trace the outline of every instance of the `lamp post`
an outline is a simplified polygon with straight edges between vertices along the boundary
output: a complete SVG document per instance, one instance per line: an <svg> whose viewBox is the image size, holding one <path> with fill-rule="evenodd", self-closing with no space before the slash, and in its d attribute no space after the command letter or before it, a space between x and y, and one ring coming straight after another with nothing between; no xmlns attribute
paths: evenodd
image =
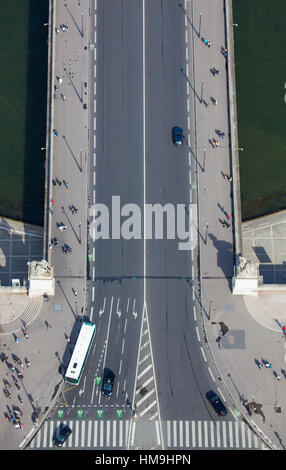
<svg viewBox="0 0 286 470"><path fill-rule="evenodd" d="M206 223L206 233L205 240L205 244L207 244L207 240L208 234L209 225L210 224Z"/></svg>
<svg viewBox="0 0 286 470"><path fill-rule="evenodd" d="M81 245L81 223L80 221L78 225L79 231L79 242Z"/></svg>
<svg viewBox="0 0 286 470"><path fill-rule="evenodd" d="M201 30L201 23L202 13L200 13L199 24L198 38L199 36L200 38Z"/></svg>
<svg viewBox="0 0 286 470"><path fill-rule="evenodd" d="M209 302L209 307L208 318L210 321L211 313L212 304L214 301L214 299L210 299Z"/></svg>
<svg viewBox="0 0 286 470"><path fill-rule="evenodd" d="M204 173L205 169L205 165L206 153L206 149L204 149L203 162L203 168L202 170Z"/></svg>
<svg viewBox="0 0 286 470"><path fill-rule="evenodd" d="M201 83L201 97L200 100L202 104L203 98L203 92L204 80L202 80Z"/></svg>

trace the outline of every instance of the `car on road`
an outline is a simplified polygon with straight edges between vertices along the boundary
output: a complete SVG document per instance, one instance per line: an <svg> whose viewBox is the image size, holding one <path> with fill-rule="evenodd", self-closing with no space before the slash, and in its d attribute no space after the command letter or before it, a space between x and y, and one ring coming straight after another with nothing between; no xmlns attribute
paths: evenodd
<svg viewBox="0 0 286 470"><path fill-rule="evenodd" d="M219 416L224 416L227 414L227 410L225 406L220 398L214 391L211 390L206 393L206 397L210 402L213 407Z"/></svg>
<svg viewBox="0 0 286 470"><path fill-rule="evenodd" d="M65 426L60 427L60 429L56 431L54 438L54 443L57 447L61 447L63 444L65 442L72 432L72 429L67 425L63 425Z"/></svg>
<svg viewBox="0 0 286 470"><path fill-rule="evenodd" d="M179 127L173 127L172 131L172 135L173 143L177 146L182 146L183 142L183 129Z"/></svg>
<svg viewBox="0 0 286 470"><path fill-rule="evenodd" d="M115 375L110 369L104 369L102 380L102 383L101 392L104 397L110 398L112 394L114 381Z"/></svg>

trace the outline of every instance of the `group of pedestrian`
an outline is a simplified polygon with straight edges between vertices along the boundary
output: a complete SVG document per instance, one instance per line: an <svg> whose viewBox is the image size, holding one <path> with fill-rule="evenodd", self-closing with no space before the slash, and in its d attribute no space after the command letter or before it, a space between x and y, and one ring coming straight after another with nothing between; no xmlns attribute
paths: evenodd
<svg viewBox="0 0 286 470"><path fill-rule="evenodd" d="M77 208L73 205L69 205L69 208L72 213L73 214L77 214L78 210L78 208Z"/></svg>
<svg viewBox="0 0 286 470"><path fill-rule="evenodd" d="M58 223L57 224L57 225L60 231L62 232L62 231L67 229L67 226L62 222Z"/></svg>
<svg viewBox="0 0 286 470"><path fill-rule="evenodd" d="M12 423L13 424L15 428L17 428L21 430L23 429L23 425L20 420L20 416L23 416L23 414L21 410L16 408L13 409L13 412L9 407L8 410L8 414L6 411L4 414L7 421Z"/></svg>
<svg viewBox="0 0 286 470"><path fill-rule="evenodd" d="M18 392L21 388L19 381L23 382L24 376L21 370L24 368L24 363L16 354L12 353L12 361L10 362L6 354L2 352L0 355L1 362L6 364L11 375L12 381L8 380L7 378L3 379L4 389L3 389L5 397L9 399L13 398L12 397L13 389L12 383L16 388ZM7 405L8 412L4 413L5 419L9 422L13 424L16 428L23 429L23 425L20 420L20 417L23 416L23 412L16 406L13 405L13 411ZM18 393L17 397L21 405L23 401L19 393ZM25 360L27 368L30 367L30 361L26 359ZM27 333L26 329L23 328L23 334Z"/></svg>
<svg viewBox="0 0 286 470"><path fill-rule="evenodd" d="M232 181L232 177L233 176L229 175L223 173L223 175L224 179L229 181L230 183Z"/></svg>
<svg viewBox="0 0 286 470"><path fill-rule="evenodd" d="M211 141L210 142L213 148L215 148L219 146L219 142L214 138L209 140Z"/></svg>
<svg viewBox="0 0 286 470"><path fill-rule="evenodd" d="M213 66L210 70L210 71L212 74L214 76L219 74L219 70L214 67Z"/></svg>
<svg viewBox="0 0 286 470"><path fill-rule="evenodd" d="M225 133L224 132L220 130L216 130L217 135L223 139L224 139Z"/></svg>
<svg viewBox="0 0 286 470"><path fill-rule="evenodd" d="M57 238L56 239L55 237L51 239L49 243L49 249L53 249L53 247L58 247L59 245Z"/></svg>
<svg viewBox="0 0 286 470"><path fill-rule="evenodd" d="M212 43L207 39L202 37L201 39L203 43L209 47L210 47Z"/></svg>

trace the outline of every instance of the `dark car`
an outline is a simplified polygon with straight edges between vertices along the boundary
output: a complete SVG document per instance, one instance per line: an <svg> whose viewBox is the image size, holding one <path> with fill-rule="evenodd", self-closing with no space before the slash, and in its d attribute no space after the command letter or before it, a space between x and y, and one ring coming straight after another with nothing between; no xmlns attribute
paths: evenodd
<svg viewBox="0 0 286 470"><path fill-rule="evenodd" d="M183 142L183 129L179 127L173 127L172 134L173 143L177 146L182 146Z"/></svg>
<svg viewBox="0 0 286 470"><path fill-rule="evenodd" d="M112 394L113 387L115 375L114 374L110 369L105 369L103 374L101 391L102 395L109 398Z"/></svg>
<svg viewBox="0 0 286 470"><path fill-rule="evenodd" d="M72 429L67 425L65 425L60 428L60 429L56 431L54 439L54 443L57 447L61 447L66 440L70 435L72 433Z"/></svg>
<svg viewBox="0 0 286 470"><path fill-rule="evenodd" d="M224 416L227 414L227 410L225 406L220 398L215 392L211 391L210 391L206 393L206 397L210 402L215 410L219 416Z"/></svg>

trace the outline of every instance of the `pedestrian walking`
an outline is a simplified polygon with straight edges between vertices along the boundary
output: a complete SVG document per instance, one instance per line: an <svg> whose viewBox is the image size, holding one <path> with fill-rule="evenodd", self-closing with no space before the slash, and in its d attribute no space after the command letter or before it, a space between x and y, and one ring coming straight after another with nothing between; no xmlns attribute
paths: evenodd
<svg viewBox="0 0 286 470"><path fill-rule="evenodd" d="M68 190L68 183L64 180L63 179L63 183L66 187Z"/></svg>
<svg viewBox="0 0 286 470"><path fill-rule="evenodd" d="M24 328L23 333L26 338L27 339L28 339L28 335L26 330Z"/></svg>
<svg viewBox="0 0 286 470"><path fill-rule="evenodd" d="M227 215L228 220L229 219L231 218L231 214L229 212Z"/></svg>
<svg viewBox="0 0 286 470"><path fill-rule="evenodd" d="M16 336L15 341L17 344L20 342L20 338Z"/></svg>
<svg viewBox="0 0 286 470"><path fill-rule="evenodd" d="M27 368L30 367L31 364L30 361L27 360L26 364Z"/></svg>
<svg viewBox="0 0 286 470"><path fill-rule="evenodd" d="M278 381L280 380L281 376L278 374L277 373L276 377Z"/></svg>

